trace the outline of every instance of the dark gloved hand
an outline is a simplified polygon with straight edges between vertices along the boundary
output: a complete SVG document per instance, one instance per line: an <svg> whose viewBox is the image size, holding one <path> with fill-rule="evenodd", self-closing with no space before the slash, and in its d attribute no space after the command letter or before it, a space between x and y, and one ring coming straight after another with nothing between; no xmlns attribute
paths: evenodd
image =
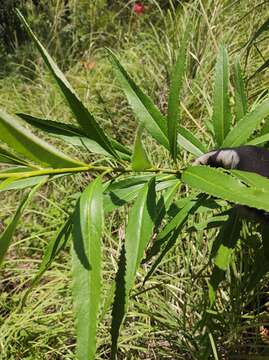
<svg viewBox="0 0 269 360"><path fill-rule="evenodd" d="M235 169L252 172L256 173L269 178L269 151L265 148L247 145L234 148L221 149L209 152L201 156L195 160L194 165L208 165L214 167L221 167L227 169Z"/></svg>
<svg viewBox="0 0 269 360"><path fill-rule="evenodd" d="M196 159L193 165L208 165L212 167L221 167L227 169L235 169L252 172L256 173L269 178L269 152L267 149L259 147L246 145L234 148L221 149L209 152ZM239 211L242 217L251 219L263 223L269 224L269 213L264 211L251 208L245 206L237 205L236 207Z"/></svg>

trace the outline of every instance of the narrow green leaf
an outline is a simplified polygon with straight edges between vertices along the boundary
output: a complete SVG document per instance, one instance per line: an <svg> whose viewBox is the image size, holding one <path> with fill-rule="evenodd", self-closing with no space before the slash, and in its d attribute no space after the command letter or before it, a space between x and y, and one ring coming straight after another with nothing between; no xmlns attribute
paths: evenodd
<svg viewBox="0 0 269 360"><path fill-rule="evenodd" d="M152 167L152 166L150 162L145 149L142 142L142 133L143 129L142 126L138 126L135 139L134 151L132 157L132 169L135 171L143 171Z"/></svg>
<svg viewBox="0 0 269 360"><path fill-rule="evenodd" d="M253 146L259 145L265 142L269 141L269 133L262 135L251 140L246 143L246 145L255 145Z"/></svg>
<svg viewBox="0 0 269 360"><path fill-rule="evenodd" d="M122 66L117 58L114 53L109 50L109 57L112 65L115 71L122 88L132 109L140 124L142 124L150 134L154 138L161 144L169 150L169 143L167 137L167 128L165 118L160 112L149 97L143 93L141 89L134 82Z"/></svg>
<svg viewBox="0 0 269 360"><path fill-rule="evenodd" d="M22 214L26 207L27 207L33 196L39 188L43 185L45 181L43 180L38 183L28 194L26 194L19 206L13 218L2 234L0 238L0 267L2 263L10 245L12 240L12 238Z"/></svg>
<svg viewBox="0 0 269 360"><path fill-rule="evenodd" d="M108 156L112 156L106 150L95 141L85 136L85 132L76 126L46 119L37 118L27 114L19 113L17 115L22 119L31 125L49 134L54 136L75 146L85 147L87 150L91 152ZM115 149L119 152L119 156L123 157L123 155L127 155L126 159L129 159L129 155L131 155L131 151L127 148L111 138L111 142Z"/></svg>
<svg viewBox="0 0 269 360"><path fill-rule="evenodd" d="M215 303L216 292L218 287L220 283L224 278L226 272L229 266L232 253L239 239L242 223L236 209L233 209L230 214L228 219L223 226L219 234L217 239L215 241L218 245L214 262L214 266L212 274L209 283L209 297L211 306Z"/></svg>
<svg viewBox="0 0 269 360"><path fill-rule="evenodd" d="M206 193L226 200L235 203L269 211L269 187L267 188L248 187L232 176L227 174L222 170L205 166L196 166L194 167L190 167L185 170L182 175L182 181L199 190Z"/></svg>
<svg viewBox="0 0 269 360"><path fill-rule="evenodd" d="M37 273L34 277L29 288L27 290L22 300L22 306L24 306L26 302L28 296L32 290L38 283L44 274L48 269L51 265L53 261L59 253L59 252L63 250L69 238L72 229L71 216L65 223L62 227L55 239L52 239L47 246L42 260Z"/></svg>
<svg viewBox="0 0 269 360"><path fill-rule="evenodd" d="M213 97L213 118L212 118L214 129L215 136L215 140L218 146L222 146L224 140L230 129L231 123L231 113L229 101L229 97L228 86L229 82L228 63L228 56L226 48L223 46L221 46L219 52L215 72L215 81Z"/></svg>
<svg viewBox="0 0 269 360"><path fill-rule="evenodd" d="M156 255L160 253L158 257L154 262L146 276L143 283L144 284L154 272L161 262L165 256L175 244L178 238L179 234L187 219L190 213L191 213L200 205L201 199L194 197L190 197L185 205L173 218L164 228L159 234L151 250L152 256Z"/></svg>
<svg viewBox="0 0 269 360"><path fill-rule="evenodd" d="M24 179L10 178L6 179L0 183L0 192L4 191L13 190L20 190L28 187L32 187L37 184L41 182L43 180L48 179L48 176L44 175L45 176L37 176ZM9 180L8 182L5 180Z"/></svg>
<svg viewBox="0 0 269 360"><path fill-rule="evenodd" d="M254 110L244 116L227 135L221 147L234 147L239 146L247 142L248 139L254 130L258 127L261 122L269 113L269 100L265 100L260 104L256 106Z"/></svg>
<svg viewBox="0 0 269 360"><path fill-rule="evenodd" d="M143 176L136 176L131 179L126 179L114 182L109 185L105 191L104 198L104 209L105 213L111 212L118 207L122 206L130 202L135 199L137 195L144 185L146 181L147 183L153 175L147 175ZM156 191L160 191L172 186L179 181L176 177L172 176L156 176Z"/></svg>
<svg viewBox="0 0 269 360"><path fill-rule="evenodd" d="M29 165L26 161L18 157L18 156L4 148L4 147L0 145L0 163L5 163L7 164L27 166Z"/></svg>
<svg viewBox="0 0 269 360"><path fill-rule="evenodd" d="M76 321L77 345L77 359L82 360L88 359L95 360L97 323L101 297L101 242L103 223L102 186L100 179L96 178L82 193L75 210L73 221L73 293L74 309Z"/></svg>
<svg viewBox="0 0 269 360"><path fill-rule="evenodd" d="M125 243L121 253L119 270L116 279L116 294L112 314L113 315L111 332L112 336L112 352L111 359L116 359L117 342L120 328L124 315L127 311L129 295L134 283L137 270L143 257L145 249L152 235L156 213L156 205L155 180L153 179L148 183L146 183L139 193L134 205L129 214L126 235ZM120 305L115 301L120 298ZM125 275L123 276L124 268L125 270Z"/></svg>
<svg viewBox="0 0 269 360"><path fill-rule="evenodd" d="M168 101L168 105L167 124L170 152L173 159L176 159L177 155L177 131L179 119L180 111L179 100L184 77L185 73L186 66L187 52L187 31L184 35L178 54L177 58L176 63L172 72L171 77L170 89Z"/></svg>
<svg viewBox="0 0 269 360"><path fill-rule="evenodd" d="M239 58L237 58L234 67L234 73L235 93L235 107L236 121L240 120L246 115L247 111L247 99L245 87L241 69L240 62Z"/></svg>
<svg viewBox="0 0 269 360"><path fill-rule="evenodd" d="M252 187L256 187L263 190L268 192L269 190L269 179L261 175L254 173L245 171L235 170L231 170L230 172L246 184L252 186Z"/></svg>
<svg viewBox="0 0 269 360"><path fill-rule="evenodd" d="M17 13L35 44L47 66L59 87L66 100L76 119L78 123L89 138L95 141L109 153L118 159L118 156L109 139L105 134L92 115L83 104L61 71L51 57L47 51L40 42L31 29L22 14L17 10Z"/></svg>
<svg viewBox="0 0 269 360"><path fill-rule="evenodd" d="M76 167L81 166L85 164L71 158L36 136L27 129L21 126L17 119L11 116L0 110L0 139L14 150L19 153L31 160L46 166L53 167Z"/></svg>
<svg viewBox="0 0 269 360"><path fill-rule="evenodd" d="M180 146L181 146L186 150L198 157L207 152L208 152L208 150L191 132L185 128L179 125L178 129L177 140Z"/></svg>

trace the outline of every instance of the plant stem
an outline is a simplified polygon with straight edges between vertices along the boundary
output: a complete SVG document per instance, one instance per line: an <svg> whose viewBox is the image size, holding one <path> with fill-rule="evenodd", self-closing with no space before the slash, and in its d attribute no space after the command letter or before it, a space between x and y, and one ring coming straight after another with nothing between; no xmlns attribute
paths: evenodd
<svg viewBox="0 0 269 360"><path fill-rule="evenodd" d="M89 165L85 166L70 168L60 168L56 169L52 168L47 168L43 169L17 173L0 173L0 179L5 179L10 178L19 179L37 176L47 175L66 174L85 172L118 173L123 174L121 173L137 172L130 168L118 167L113 167L99 166ZM144 172L151 172L158 173L158 172L170 174L179 174L181 171L173 169L157 168L151 168L143 171Z"/></svg>

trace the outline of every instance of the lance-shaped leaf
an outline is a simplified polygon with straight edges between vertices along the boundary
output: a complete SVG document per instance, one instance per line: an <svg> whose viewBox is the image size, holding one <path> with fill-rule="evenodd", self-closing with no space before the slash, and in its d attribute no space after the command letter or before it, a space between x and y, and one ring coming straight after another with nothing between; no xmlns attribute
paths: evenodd
<svg viewBox="0 0 269 360"><path fill-rule="evenodd" d="M126 179L118 181L112 183L106 188L104 196L104 210L106 213L112 211L118 207L122 206L136 198L138 193L143 187L145 183L149 181L152 175L146 175L144 176L136 176L130 179ZM179 182L179 180L174 176L165 176L161 175L156 177L156 191L160 191L170 187Z"/></svg>
<svg viewBox="0 0 269 360"><path fill-rule="evenodd" d="M95 141L85 136L85 133L79 127L72 125L54 121L46 119L37 118L27 114L19 113L17 115L22 119L31 125L45 132L71 144L75 146L80 146L85 148L91 152L108 156L112 156L106 150ZM119 152L119 156L124 157L122 156L126 154L125 159L129 159L129 155L131 155L131 151L127 148L115 140L111 139L111 142L115 149L115 150Z"/></svg>
<svg viewBox="0 0 269 360"><path fill-rule="evenodd" d="M179 100L182 86L185 73L187 52L187 31L183 38L178 54L177 58L176 63L172 72L171 77L170 89L168 101L167 126L167 130L171 155L174 160L177 156L177 130L178 126L180 109L179 104Z"/></svg>
<svg viewBox="0 0 269 360"><path fill-rule="evenodd" d="M179 145L181 146L186 150L198 157L207 152L208 150L189 130L179 125L178 129L177 140Z"/></svg>
<svg viewBox="0 0 269 360"><path fill-rule="evenodd" d="M251 140L246 143L246 145L254 145L254 146L262 144L268 141L269 141L269 133L262 135Z"/></svg>
<svg viewBox="0 0 269 360"><path fill-rule="evenodd" d="M150 162L145 149L142 142L142 133L143 129L141 125L139 125L137 130L135 140L134 149L132 157L132 169L135 171L143 171L152 167L151 163Z"/></svg>
<svg viewBox="0 0 269 360"><path fill-rule="evenodd" d="M199 190L206 193L235 203L269 211L269 186L265 188L248 187L232 176L225 173L220 169L211 168L206 166L196 166L194 167L190 167L185 170L182 175L182 181Z"/></svg>
<svg viewBox="0 0 269 360"><path fill-rule="evenodd" d="M100 179L96 178L83 192L77 204L74 215L73 222L73 296L77 338L77 359L82 360L88 359L95 360L97 323L101 297L101 242L103 223L102 186Z"/></svg>
<svg viewBox="0 0 269 360"><path fill-rule="evenodd" d="M14 165L18 165L29 166L29 164L24 160L18 157L18 156L4 148L4 147L0 145L0 163L10 164Z"/></svg>
<svg viewBox="0 0 269 360"><path fill-rule="evenodd" d="M234 147L239 146L245 143L248 139L254 130L258 127L261 122L269 113L269 100L265 100L260 104L256 106L254 110L244 116L235 126L228 134L224 141L222 145L224 147Z"/></svg>
<svg viewBox="0 0 269 360"><path fill-rule="evenodd" d="M53 261L56 257L65 247L70 235L72 228L72 221L71 216L65 223L62 227L55 239L52 239L47 246L42 260L37 273L34 277L29 288L27 290L22 300L22 307L25 303L29 294L32 290L39 282L43 275L48 269L51 265Z"/></svg>
<svg viewBox="0 0 269 360"><path fill-rule="evenodd" d="M213 118L212 118L214 129L215 136L215 140L218 146L221 146L224 140L230 129L231 123L231 113L229 101L229 97L228 86L229 82L228 63L228 56L226 48L223 46L221 46L219 52L215 72L215 81L213 97Z"/></svg>
<svg viewBox="0 0 269 360"><path fill-rule="evenodd" d="M235 107L236 121L240 120L246 115L247 111L247 99L244 82L241 69L240 62L239 58L237 58L234 66L234 70L235 100Z"/></svg>
<svg viewBox="0 0 269 360"><path fill-rule="evenodd" d="M12 240L13 235L16 229L18 223L20 219L23 212L28 205L33 196L39 188L43 185L45 181L43 179L39 184L34 187L28 194L26 194L19 206L13 218L8 225L2 234L0 238L0 267L2 263L10 245Z"/></svg>
<svg viewBox="0 0 269 360"><path fill-rule="evenodd" d="M138 120L145 128L150 134L154 138L161 144L169 150L169 144L167 136L167 127L166 123L165 118L160 112L149 97L143 93L143 92L136 84L122 66L116 56L109 50L109 57L112 65L115 71L119 81L122 89L126 96L128 101L132 108L134 113Z"/></svg>
<svg viewBox="0 0 269 360"><path fill-rule="evenodd" d="M93 116L83 104L67 80L64 75L58 67L49 54L32 31L28 24L20 12L17 9L17 14L22 21L28 32L34 42L42 57L64 96L78 123L89 138L95 141L109 153L118 159L118 156L109 139L105 134L101 127L97 123Z"/></svg>
<svg viewBox="0 0 269 360"><path fill-rule="evenodd" d="M216 240L217 246L214 262L214 266L212 274L209 283L209 295L210 305L212 306L215 300L216 294L217 289L220 283L224 278L226 272L229 266L232 253L239 239L240 232L242 223L236 209L233 209L230 214L228 219L223 226Z"/></svg>
<svg viewBox="0 0 269 360"><path fill-rule="evenodd" d="M146 183L140 192L129 214L127 227L126 230L126 237L124 246L121 252L119 269L116 278L116 284L115 297L112 314L113 314L111 331L112 339L111 359L116 359L117 344L120 327L124 316L127 310L129 294L134 284L136 273L144 254L145 249L152 235L156 213L156 204L155 200L156 196L155 191L155 182L153 178L149 183Z"/></svg>
<svg viewBox="0 0 269 360"><path fill-rule="evenodd" d="M36 162L46 166L59 168L66 167L76 167L81 166L85 164L71 158L36 136L27 129L21 126L21 125L17 119L11 116L0 110L0 139L8 145L14 150L29 159Z"/></svg>
<svg viewBox="0 0 269 360"><path fill-rule="evenodd" d="M189 215L191 213L198 207L201 201L201 198L191 197L187 200L186 204L174 217L164 228L159 234L151 250L151 257L147 256L149 261L152 256L159 254L158 258L154 262L146 276L143 283L144 284L154 272L165 256L175 244L179 235L179 234Z"/></svg>

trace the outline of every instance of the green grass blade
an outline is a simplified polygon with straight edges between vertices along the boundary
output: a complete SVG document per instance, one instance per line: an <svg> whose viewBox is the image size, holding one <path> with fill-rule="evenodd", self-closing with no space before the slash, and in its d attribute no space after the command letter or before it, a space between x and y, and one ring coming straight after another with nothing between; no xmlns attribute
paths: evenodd
<svg viewBox="0 0 269 360"><path fill-rule="evenodd" d="M134 82L122 66L116 56L109 50L109 55L110 61L114 69L121 86L122 90L123 90L132 109L140 124L142 124L152 137L156 139L160 144L169 149L169 144L167 136L167 127L166 123L165 118L160 112L149 97L143 93L141 89Z"/></svg>
<svg viewBox="0 0 269 360"><path fill-rule="evenodd" d="M181 146L192 154L198 157L207 152L208 150L189 130L179 125L178 130L177 140L180 146Z"/></svg>
<svg viewBox="0 0 269 360"><path fill-rule="evenodd" d="M31 191L26 194L16 211L15 215L14 216L2 234L0 238L0 267L2 264L5 256L11 243L13 235L16 229L18 223L20 219L23 212L28 205L36 191L44 184L45 180L42 179Z"/></svg>
<svg viewBox="0 0 269 360"><path fill-rule="evenodd" d="M18 112L18 116L29 124L49 134L59 138L75 146L85 147L89 151L98 154L106 155L107 156L112 156L106 150L95 141L85 136L84 132L78 127L73 125L63 123L45 119L38 118L27 114L19 113ZM114 140L110 140L116 151L118 151L120 157L127 156L125 158L129 159L129 155L131 155L131 151L127 148L121 144Z"/></svg>
<svg viewBox="0 0 269 360"><path fill-rule="evenodd" d="M11 116L0 110L0 139L14 150L19 153L23 155L27 158L33 161L41 164L47 166L56 168L67 167L76 167L81 166L85 164L71 158L36 136L27 129L21 126L18 120Z"/></svg>
<svg viewBox="0 0 269 360"><path fill-rule="evenodd" d="M169 142L170 151L171 157L175 160L177 156L177 131L179 119L180 111L180 107L179 103L180 95L186 68L187 50L187 34L185 33L179 50L177 58L176 63L172 72L171 77L170 89L168 101L167 126L167 130Z"/></svg>
<svg viewBox="0 0 269 360"><path fill-rule="evenodd" d="M245 87L239 58L237 58L234 66L234 70L235 100L235 110L236 120L237 122L243 118L246 115L247 111L248 104L247 103L247 99Z"/></svg>
<svg viewBox="0 0 269 360"><path fill-rule="evenodd" d="M111 359L115 359L118 339L120 327L123 320L124 315L127 311L129 295L134 283L137 270L142 260L146 246L149 242L152 235L156 213L156 206L155 179L153 178L150 182L146 183L140 192L129 214L124 248L123 248L121 253L119 270L117 275L116 284L116 291L115 300L120 299L120 304L116 301L114 301L113 310L112 314L113 314L111 334L112 334L112 352Z"/></svg>
<svg viewBox="0 0 269 360"><path fill-rule="evenodd" d="M48 269L51 265L53 261L60 252L60 251L64 249L71 233L72 227L71 216L65 223L62 227L55 239L51 240L46 248L44 255L38 270L32 281L30 286L23 297L22 302L22 306L24 306L26 302L28 296L32 290L39 282L43 275Z"/></svg>
<svg viewBox="0 0 269 360"><path fill-rule="evenodd" d="M225 173L220 169L211 168L206 166L196 166L194 167L190 167L185 170L182 175L182 181L188 184L188 185L208 194L221 198L234 203L248 206L269 211L269 186L265 188L249 187L246 186L236 178Z"/></svg>
<svg viewBox="0 0 269 360"><path fill-rule="evenodd" d="M87 109L83 104L61 71L51 57L47 51L40 42L31 29L22 14L17 10L17 14L27 30L30 36L34 42L42 57L47 66L59 87L66 100L76 119L78 123L89 138L95 141L109 153L118 159L118 156L109 139L106 135L102 129L98 124L91 113Z"/></svg>
<svg viewBox="0 0 269 360"><path fill-rule="evenodd" d="M82 360L86 359L95 360L97 323L101 297L101 243L103 223L102 186L100 179L96 178L83 192L77 204L74 215L73 222L73 294L74 308L76 323L77 345L77 359Z"/></svg>
<svg viewBox="0 0 269 360"><path fill-rule="evenodd" d="M256 106L254 110L244 116L235 126L228 134L224 141L222 145L224 147L234 147L239 146L247 142L248 139L253 132L259 125L264 118L269 114L269 100L265 100L260 104Z"/></svg>
<svg viewBox="0 0 269 360"><path fill-rule="evenodd" d="M152 167L145 149L142 142L142 133L143 129L141 125L139 125L137 130L135 140L134 149L132 157L132 169L135 171L143 171Z"/></svg>
<svg viewBox="0 0 269 360"><path fill-rule="evenodd" d="M228 87L229 83L228 62L228 56L226 48L221 45L218 57L215 72L215 80L213 98L213 115L212 120L214 128L215 137L215 141L218 146L222 146L224 140L230 129L231 123L231 113L229 101L229 94Z"/></svg>
<svg viewBox="0 0 269 360"><path fill-rule="evenodd" d="M209 298L211 307L214 304L216 296L216 292L220 283L225 277L225 273L229 267L230 263L231 256L237 243L238 242L242 224L240 220L239 216L236 210L232 210L227 221L223 225L217 239L214 241L218 244L218 248L216 251L216 255L214 261L214 266L211 277L209 283Z"/></svg>

